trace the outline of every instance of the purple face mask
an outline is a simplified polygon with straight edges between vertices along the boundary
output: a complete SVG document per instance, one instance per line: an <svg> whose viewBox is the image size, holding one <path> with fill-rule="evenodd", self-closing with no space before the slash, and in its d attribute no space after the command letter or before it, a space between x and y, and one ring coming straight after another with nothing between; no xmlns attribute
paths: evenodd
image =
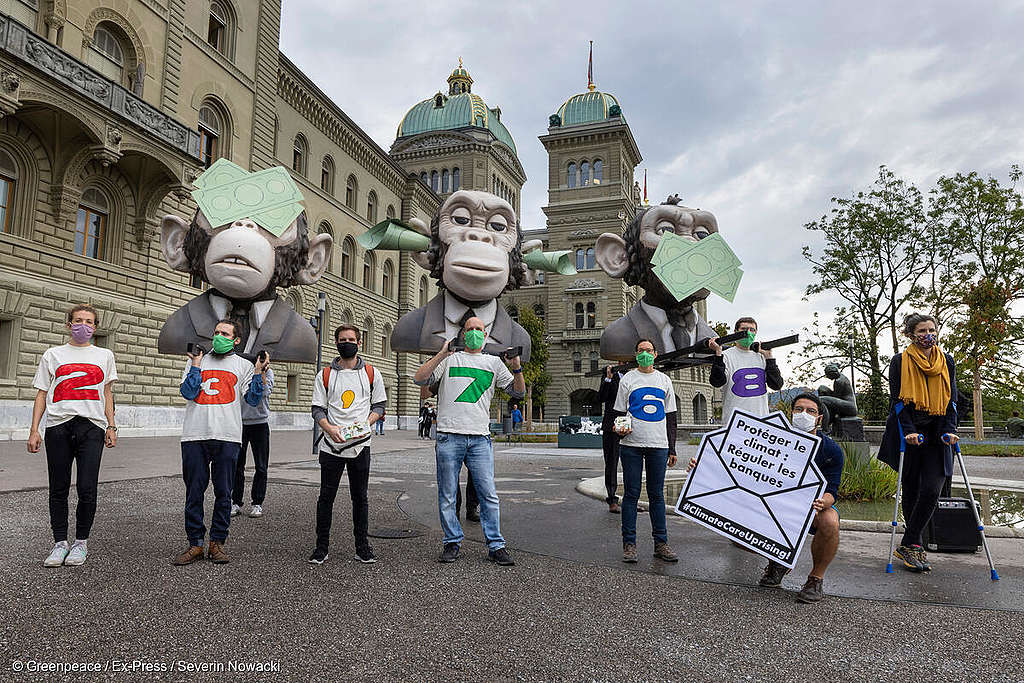
<svg viewBox="0 0 1024 683"><path fill-rule="evenodd" d="M923 349L930 349L935 346L937 339L937 335L933 333L927 334L919 334L915 335L915 343Z"/></svg>
<svg viewBox="0 0 1024 683"><path fill-rule="evenodd" d="M82 323L71 324L71 339L77 344L83 344L89 342L94 333L94 328L90 325Z"/></svg>

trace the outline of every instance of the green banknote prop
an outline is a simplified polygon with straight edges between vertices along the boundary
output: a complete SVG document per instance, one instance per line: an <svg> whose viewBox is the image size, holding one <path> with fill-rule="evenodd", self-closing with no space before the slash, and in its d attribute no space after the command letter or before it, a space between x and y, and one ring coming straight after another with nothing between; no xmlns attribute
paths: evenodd
<svg viewBox="0 0 1024 683"><path fill-rule="evenodd" d="M392 249L406 251L426 251L430 245L430 238L421 234L405 223L396 219L389 218L377 224L357 238L357 242L366 249Z"/></svg>
<svg viewBox="0 0 1024 683"><path fill-rule="evenodd" d="M556 272L563 275L571 275L576 274L577 270L571 259L571 250L549 251L534 250L523 254L523 261L529 268L549 272Z"/></svg>
<svg viewBox="0 0 1024 683"><path fill-rule="evenodd" d="M249 218L275 236L279 238L302 212L303 195L285 168L280 166L252 173L225 159L219 159L196 179L192 196L212 226L216 227L229 224L240 219Z"/></svg>
<svg viewBox="0 0 1024 683"><path fill-rule="evenodd" d="M715 233L695 243L671 233L663 235L651 260L652 269L671 294L679 301L704 288L732 302L742 276L741 263L719 233Z"/></svg>

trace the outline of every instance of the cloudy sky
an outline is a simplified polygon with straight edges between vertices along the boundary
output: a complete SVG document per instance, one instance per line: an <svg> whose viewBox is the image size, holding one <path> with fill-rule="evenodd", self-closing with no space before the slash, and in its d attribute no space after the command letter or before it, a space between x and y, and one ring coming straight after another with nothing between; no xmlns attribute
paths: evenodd
<svg viewBox="0 0 1024 683"><path fill-rule="evenodd" d="M617 95L644 158L636 179L647 169L651 201L678 192L686 204L715 212L722 233L744 263L745 277L733 304L712 296L709 318L729 321L751 312L760 319L763 339L800 330L815 309L830 313L833 300L800 301L811 274L799 251L813 237L801 226L829 210L829 198L867 187L882 163L926 190L938 175L973 169L1004 178L1010 164L1023 161L1024 75L1024 2L662 2L437 2L433 3L284 0L281 49L386 150L406 109L440 89L460 56L474 79L474 92L502 110L502 119L514 136L528 179L521 196L524 228L544 226L547 158L537 136L546 132L547 118L569 96L586 90L588 40L594 40L594 71L597 88Z"/></svg>

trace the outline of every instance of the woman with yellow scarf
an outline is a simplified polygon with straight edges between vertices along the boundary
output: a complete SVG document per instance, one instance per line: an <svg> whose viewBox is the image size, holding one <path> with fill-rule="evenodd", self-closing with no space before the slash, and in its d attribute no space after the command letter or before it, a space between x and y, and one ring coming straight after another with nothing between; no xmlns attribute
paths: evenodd
<svg viewBox="0 0 1024 683"><path fill-rule="evenodd" d="M902 477L902 508L906 531L894 554L908 570L916 572L929 571L931 567L922 544L922 532L934 513L945 479L953 473L953 444L957 443L956 381L954 360L937 346L938 325L934 317L914 312L904 320L904 333L912 342L904 352L893 357L889 369L891 409L878 459L898 470L901 438L906 443Z"/></svg>

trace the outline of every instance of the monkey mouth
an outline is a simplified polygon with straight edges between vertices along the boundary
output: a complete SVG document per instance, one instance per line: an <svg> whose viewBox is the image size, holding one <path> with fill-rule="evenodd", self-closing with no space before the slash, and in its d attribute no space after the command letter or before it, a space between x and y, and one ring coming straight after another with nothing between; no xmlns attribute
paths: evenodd
<svg viewBox="0 0 1024 683"><path fill-rule="evenodd" d="M240 267L257 270L255 266L249 261L243 257L239 256L229 256L217 262L217 265L225 265L229 267L236 268Z"/></svg>
<svg viewBox="0 0 1024 683"><path fill-rule="evenodd" d="M503 270L501 266L492 264L488 264L477 262L472 263L464 261L452 261L451 266L469 270L492 272L499 272Z"/></svg>

